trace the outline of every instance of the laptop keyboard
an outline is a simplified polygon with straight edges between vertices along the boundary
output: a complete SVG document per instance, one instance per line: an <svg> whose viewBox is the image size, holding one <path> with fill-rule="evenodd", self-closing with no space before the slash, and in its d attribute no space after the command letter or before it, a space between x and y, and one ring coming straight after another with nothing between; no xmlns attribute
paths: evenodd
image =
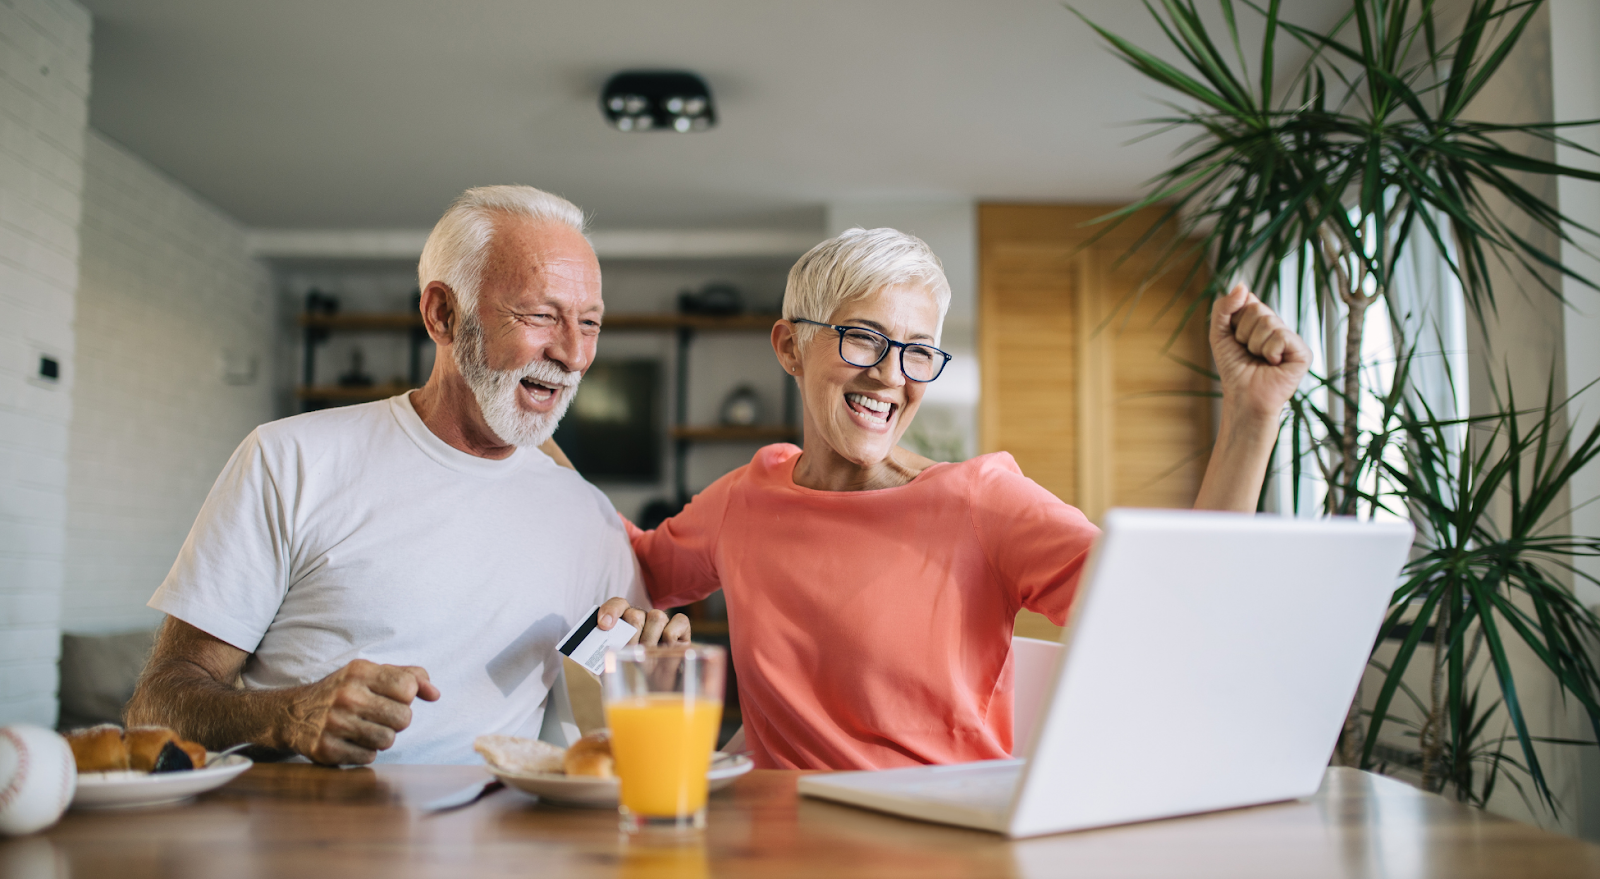
<svg viewBox="0 0 1600 879"><path fill-rule="evenodd" d="M915 781L905 781L895 785L895 793L926 799L958 804L987 810L1002 811L1008 807L1020 773L1020 767L1012 765L974 770L941 772Z"/></svg>

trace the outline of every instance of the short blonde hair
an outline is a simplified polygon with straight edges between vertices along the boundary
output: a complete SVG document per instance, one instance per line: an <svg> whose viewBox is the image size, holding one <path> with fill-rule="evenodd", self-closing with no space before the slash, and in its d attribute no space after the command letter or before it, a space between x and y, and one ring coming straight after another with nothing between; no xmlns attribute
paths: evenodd
<svg viewBox="0 0 1600 879"><path fill-rule="evenodd" d="M419 291L433 281L444 282L455 294L458 307L472 318L476 316L478 294L492 242L496 215L503 214L564 224L583 234L586 221L582 211L566 199L531 186L519 185L497 185L468 189L454 200L428 236L418 266Z"/></svg>
<svg viewBox="0 0 1600 879"><path fill-rule="evenodd" d="M906 285L921 286L934 295L938 308L941 327L951 299L950 287L939 260L925 242L914 236L889 228L866 229L853 228L812 248L789 271L781 315L790 320L801 318L826 322L840 306L887 287ZM801 339L807 339L820 328L802 323L796 330Z"/></svg>

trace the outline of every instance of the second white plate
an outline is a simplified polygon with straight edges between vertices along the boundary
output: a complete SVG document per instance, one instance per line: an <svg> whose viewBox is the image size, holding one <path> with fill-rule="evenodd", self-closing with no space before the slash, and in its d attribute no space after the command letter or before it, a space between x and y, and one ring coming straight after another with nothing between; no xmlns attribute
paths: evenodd
<svg viewBox="0 0 1600 879"><path fill-rule="evenodd" d="M596 808L615 808L618 804L619 786L616 778L610 779L549 773L505 773L489 765L488 770L508 786L538 797L543 801L563 805ZM728 786L737 778L753 769L753 762L745 755L733 755L718 761L707 773L709 791L716 791Z"/></svg>

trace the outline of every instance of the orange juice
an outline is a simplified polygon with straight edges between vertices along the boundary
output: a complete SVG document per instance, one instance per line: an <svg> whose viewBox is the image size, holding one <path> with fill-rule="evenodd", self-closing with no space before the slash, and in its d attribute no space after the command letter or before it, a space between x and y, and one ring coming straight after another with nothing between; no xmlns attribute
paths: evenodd
<svg viewBox="0 0 1600 879"><path fill-rule="evenodd" d="M707 795L707 772L721 718L721 702L708 699L686 699L682 693L662 693L630 697L609 702L605 707L616 771L621 783L620 804L632 814L651 817L687 816L704 808Z"/></svg>

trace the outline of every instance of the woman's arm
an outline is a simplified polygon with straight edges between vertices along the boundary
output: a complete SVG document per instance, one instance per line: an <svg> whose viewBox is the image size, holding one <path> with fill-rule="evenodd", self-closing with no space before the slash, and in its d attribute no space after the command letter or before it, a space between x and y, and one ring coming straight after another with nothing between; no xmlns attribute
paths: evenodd
<svg viewBox="0 0 1600 879"><path fill-rule="evenodd" d="M1209 335L1223 390L1222 412L1217 438L1194 508L1201 509L1255 512L1279 427L1281 412L1309 368L1310 352L1303 340L1241 283L1213 304Z"/></svg>

